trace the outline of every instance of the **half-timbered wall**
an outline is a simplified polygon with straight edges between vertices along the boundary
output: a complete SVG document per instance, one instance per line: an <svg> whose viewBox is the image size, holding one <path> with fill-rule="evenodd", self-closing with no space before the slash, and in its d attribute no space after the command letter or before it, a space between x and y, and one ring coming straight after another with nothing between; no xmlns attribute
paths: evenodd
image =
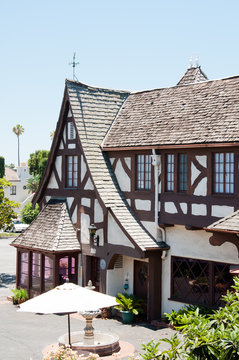
<svg viewBox="0 0 239 360"><path fill-rule="evenodd" d="M202 228L227 215L239 208L239 175L238 170L239 148L227 148L202 149L164 150L157 151L161 158L161 163L159 167L159 225L168 225L179 224L194 227ZM136 190L136 158L137 154L151 154L151 152L121 151L123 152L110 152L109 154L112 166L118 181L120 187L131 208L149 231L154 235L154 171L152 166L152 185L150 190ZM233 152L235 161L234 172L235 185L234 188L234 194L213 194L213 153ZM180 154L186 154L187 158L187 191L179 191L179 163L178 158ZM167 191L166 182L166 168L167 154L173 154L175 158L173 179L174 181L174 187L172 191Z"/></svg>

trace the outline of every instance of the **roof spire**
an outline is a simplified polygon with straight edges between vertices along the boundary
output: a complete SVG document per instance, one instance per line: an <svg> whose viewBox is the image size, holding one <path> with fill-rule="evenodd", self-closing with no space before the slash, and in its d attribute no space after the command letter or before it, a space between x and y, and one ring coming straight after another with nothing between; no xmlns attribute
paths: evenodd
<svg viewBox="0 0 239 360"><path fill-rule="evenodd" d="M199 57L197 54L195 61L195 66L198 67L199 67Z"/></svg>
<svg viewBox="0 0 239 360"><path fill-rule="evenodd" d="M69 62L69 65L72 65L73 71L73 80L79 81L78 80L75 74L75 67L80 63L75 61L76 59L76 54L74 51L73 56L73 60L70 64Z"/></svg>

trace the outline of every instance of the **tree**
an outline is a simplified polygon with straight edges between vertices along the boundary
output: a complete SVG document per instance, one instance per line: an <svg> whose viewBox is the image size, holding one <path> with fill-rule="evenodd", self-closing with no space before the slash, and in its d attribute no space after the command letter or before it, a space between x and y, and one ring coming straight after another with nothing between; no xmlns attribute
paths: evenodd
<svg viewBox="0 0 239 360"><path fill-rule="evenodd" d="M13 226L12 225L14 219L17 218L17 214L15 213L14 208L18 207L20 205L10 200L4 195L4 191L8 186L12 186L11 185L6 179L2 178L0 178L0 229L9 229Z"/></svg>
<svg viewBox="0 0 239 360"><path fill-rule="evenodd" d="M18 166L20 166L20 143L19 139L20 135L22 135L24 131L24 129L22 125L17 124L17 125L13 127L12 131L17 135L18 143Z"/></svg>
<svg viewBox="0 0 239 360"><path fill-rule="evenodd" d="M0 178L3 178L4 177L5 169L5 161L4 157L0 156Z"/></svg>
<svg viewBox="0 0 239 360"><path fill-rule="evenodd" d="M40 175L37 174L27 180L26 188L27 188L29 193L35 193L37 191L40 181Z"/></svg>
<svg viewBox="0 0 239 360"><path fill-rule="evenodd" d="M50 137L52 141L53 139L55 134L55 130L50 132Z"/></svg>
<svg viewBox="0 0 239 360"><path fill-rule="evenodd" d="M45 150L38 150L34 153L30 154L30 158L28 161L29 171L31 175L40 175L40 179L41 178L45 169L47 159L49 154L49 151ZM45 158L46 160L44 160Z"/></svg>
<svg viewBox="0 0 239 360"><path fill-rule="evenodd" d="M26 205L25 206L21 212L21 221L24 223L29 224L36 218L39 213L39 206L37 203L34 209L31 202Z"/></svg>

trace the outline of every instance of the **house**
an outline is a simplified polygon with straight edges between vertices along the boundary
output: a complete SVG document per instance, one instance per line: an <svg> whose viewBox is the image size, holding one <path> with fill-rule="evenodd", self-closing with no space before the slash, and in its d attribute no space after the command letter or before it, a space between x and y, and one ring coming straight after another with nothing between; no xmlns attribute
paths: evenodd
<svg viewBox="0 0 239 360"><path fill-rule="evenodd" d="M33 284L38 283L38 292L44 292L50 285L55 286L67 276L84 287L90 279L98 290L112 295L125 291L147 299L147 319L158 319L163 312L179 309L184 304L200 304L214 306L220 305L220 297L230 287L233 275L239 268L238 248L239 168L239 76L209 81L199 66L191 66L175 87L130 93L93 87L78 82L67 80L60 114L45 174L33 201L40 204L41 213L28 229L12 243L18 250L17 284L34 291ZM59 221L57 214L59 207L63 211L65 220ZM64 221L67 221L68 231L64 231Z"/></svg>
<svg viewBox="0 0 239 360"><path fill-rule="evenodd" d="M5 167L5 171L4 178L11 183L11 186L5 190L5 195L11 200L15 202L20 204L20 206L19 207L15 209L16 213L20 213L20 212L28 202L30 202L33 196L29 195L28 191L26 187L27 183L27 180L32 176L29 174L29 170L28 167L25 163L21 163L16 169L8 168L10 167Z"/></svg>

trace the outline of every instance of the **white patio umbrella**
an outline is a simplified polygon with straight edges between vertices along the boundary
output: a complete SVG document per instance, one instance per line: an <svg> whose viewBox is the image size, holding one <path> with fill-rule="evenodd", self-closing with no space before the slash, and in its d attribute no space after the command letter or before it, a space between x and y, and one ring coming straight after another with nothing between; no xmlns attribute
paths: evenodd
<svg viewBox="0 0 239 360"><path fill-rule="evenodd" d="M95 311L102 308L109 307L113 306L117 304L115 297L104 294L76 285L72 283L65 283L65 284L58 286L51 290L38 296L31 299L21 304L18 311L25 312L29 312L45 314L51 314L49 313L58 314L63 313L68 314L68 325L69 345L71 345L70 334L70 313L78 312Z"/></svg>

